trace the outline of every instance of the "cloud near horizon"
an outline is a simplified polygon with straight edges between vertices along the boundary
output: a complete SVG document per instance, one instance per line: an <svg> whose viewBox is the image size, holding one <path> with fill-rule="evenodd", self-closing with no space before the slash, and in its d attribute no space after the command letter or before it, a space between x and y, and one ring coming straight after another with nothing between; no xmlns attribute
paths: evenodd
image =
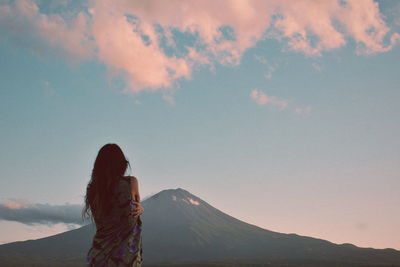
<svg viewBox="0 0 400 267"><path fill-rule="evenodd" d="M76 204L71 204L67 203L63 205L56 205L35 203L31 203L25 199L10 198L9 201L0 203L0 221L2 220L19 222L31 226L33 225L44 224L51 226L58 223L63 223L70 227L70 225L85 225L91 222L89 220L85 221L82 220L81 213L84 205ZM142 197L141 203L143 202L157 193L152 193Z"/></svg>
<svg viewBox="0 0 400 267"><path fill-rule="evenodd" d="M30 203L26 200L17 199L12 201L0 203L0 220L14 221L29 225L43 224L52 225L59 223L72 224L84 225L88 222L83 222L81 218L82 205L74 204L55 205L45 204L36 204Z"/></svg>
<svg viewBox="0 0 400 267"><path fill-rule="evenodd" d="M54 50L66 56L82 60L97 60L108 67L110 78L122 77L126 84L125 93L137 93L144 90L155 91L162 90L170 94L174 92L180 79L191 79L193 71L199 67L208 67L213 71L215 64L234 66L239 64L244 53L259 41L271 38L283 42L284 50L299 52L309 56L321 56L322 52L337 49L344 46L351 40L356 44L356 53L366 55L388 51L396 44L400 36L388 27L380 12L378 3L371 0L312 1L308 0L291 1L287 0L242 0L220 1L216 0L186 1L175 0L167 1L149 0L145 1L121 0L89 0L77 7L74 1L63 1L57 6L41 0L18 0L14 1L2 0L0 4L0 31L5 39L21 44L45 55Z"/></svg>

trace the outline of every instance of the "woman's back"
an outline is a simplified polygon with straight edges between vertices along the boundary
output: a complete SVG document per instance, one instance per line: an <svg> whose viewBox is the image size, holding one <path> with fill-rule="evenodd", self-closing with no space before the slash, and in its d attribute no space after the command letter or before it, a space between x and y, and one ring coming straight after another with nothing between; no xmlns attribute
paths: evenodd
<svg viewBox="0 0 400 267"><path fill-rule="evenodd" d="M142 222L139 216L133 216L133 210L135 206L134 200L131 193L130 177L122 176L119 180L114 189L114 195L110 201L112 201L112 207L110 212L107 216L99 217L94 216L96 227L96 233L93 239L92 246L87 254L87 262L88 266L141 266L142 260L142 245L141 230Z"/></svg>

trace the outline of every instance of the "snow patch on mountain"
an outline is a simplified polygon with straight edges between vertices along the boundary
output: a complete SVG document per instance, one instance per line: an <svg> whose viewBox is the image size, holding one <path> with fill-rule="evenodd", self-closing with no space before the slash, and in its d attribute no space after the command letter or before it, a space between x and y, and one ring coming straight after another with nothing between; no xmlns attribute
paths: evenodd
<svg viewBox="0 0 400 267"><path fill-rule="evenodd" d="M177 201L180 200L185 202L186 203L193 205L200 205L199 201L197 201L191 198L182 198L178 199L175 195L172 195L172 199L173 201Z"/></svg>

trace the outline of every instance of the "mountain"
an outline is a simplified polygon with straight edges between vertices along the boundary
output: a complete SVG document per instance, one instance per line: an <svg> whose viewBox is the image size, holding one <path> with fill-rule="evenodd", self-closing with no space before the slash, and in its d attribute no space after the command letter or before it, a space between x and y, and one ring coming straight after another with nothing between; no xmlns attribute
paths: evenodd
<svg viewBox="0 0 400 267"><path fill-rule="evenodd" d="M293 234L287 234L270 231L239 220L213 207L203 200L181 188L164 190L148 198L142 202L145 211L141 216L143 223L143 250L144 266L299 266L400 266L400 251L388 248L384 249L362 248L349 244L336 244L325 240ZM41 239L9 243L0 246L0 266L84 266L84 257L91 244L92 239L96 228L90 224L77 229Z"/></svg>

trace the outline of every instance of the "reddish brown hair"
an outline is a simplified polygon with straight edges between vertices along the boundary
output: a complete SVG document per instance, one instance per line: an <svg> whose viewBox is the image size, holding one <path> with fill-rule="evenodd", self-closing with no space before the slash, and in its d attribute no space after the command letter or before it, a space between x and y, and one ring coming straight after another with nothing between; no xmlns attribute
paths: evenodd
<svg viewBox="0 0 400 267"><path fill-rule="evenodd" d="M120 147L116 144L109 143L103 146L99 151L95 161L90 180L86 188L85 203L82 213L83 220L90 218L93 222L94 217L98 218L108 215L111 208L114 190L119 178L124 175L128 166L130 167L129 161L125 157Z"/></svg>

